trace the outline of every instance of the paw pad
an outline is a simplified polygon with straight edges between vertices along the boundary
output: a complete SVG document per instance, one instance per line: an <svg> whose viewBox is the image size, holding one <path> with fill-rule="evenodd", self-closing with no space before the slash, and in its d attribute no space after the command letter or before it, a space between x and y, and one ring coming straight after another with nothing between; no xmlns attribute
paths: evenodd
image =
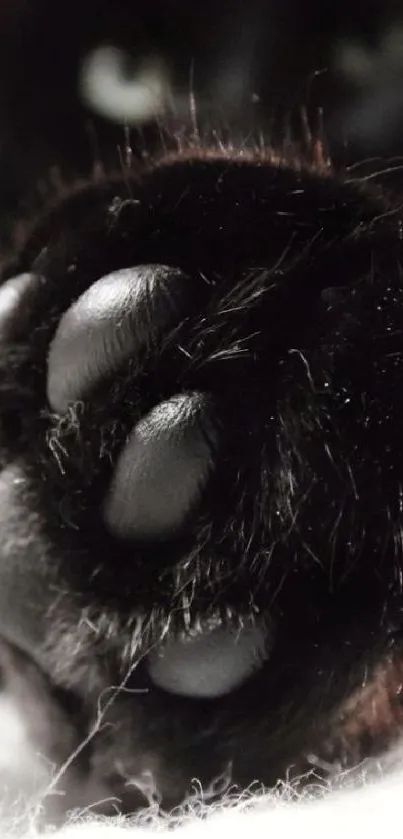
<svg viewBox="0 0 403 839"><path fill-rule="evenodd" d="M192 295L190 279L178 269L160 265L142 265L117 271L100 279L88 288L72 305L63 316L51 345L48 360L48 377L47 392L50 405L57 412L65 412L69 403L86 397L91 387L118 369L120 365L131 358L140 357L163 338L164 334L187 316L191 307Z"/></svg>
<svg viewBox="0 0 403 839"><path fill-rule="evenodd" d="M206 396L198 393L184 393L159 404L137 423L119 456L111 486L104 507L104 517L107 525L113 534L121 538L146 539L151 538L158 539L170 536L181 527L189 512L194 508L207 481L213 464L213 454L216 438L210 418L210 406Z"/></svg>

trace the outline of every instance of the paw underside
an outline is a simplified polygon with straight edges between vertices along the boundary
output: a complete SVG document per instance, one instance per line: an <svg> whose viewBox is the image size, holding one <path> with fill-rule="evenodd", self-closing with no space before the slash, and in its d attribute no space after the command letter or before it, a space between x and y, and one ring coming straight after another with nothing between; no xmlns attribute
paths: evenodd
<svg viewBox="0 0 403 839"><path fill-rule="evenodd" d="M26 651L61 689L77 693L90 719L101 691L123 679L153 644L163 644L165 663L150 658L145 678L149 695L132 698L141 732L132 730L133 709L126 697L107 710L114 726L118 720L128 744L120 755L128 774L143 771L149 755L158 783L169 800L176 801L175 783L183 794L189 777L213 777L231 764L236 783L274 782L293 765L296 774L309 768L317 752L319 766L358 762L365 731L371 728L369 754L392 739L401 714L390 696L396 691L400 666L388 651L397 608L393 590L400 497L400 411L395 395L396 325L387 298L401 299L398 266L401 242L396 210L352 181L264 156L198 154L168 159L136 174L87 187L63 201L34 225L19 253L5 269L0 294L1 392L2 524L8 537L0 574L2 635ZM171 639L202 636L205 629L223 651L211 667L197 666L198 676ZM12 542L24 529L24 512L32 535L17 547L37 599L21 614ZM226 670L229 625L243 652L230 674ZM206 756L193 756L194 722L202 712ZM170 724L158 720L167 701L177 725L172 761L168 750ZM107 770L99 754L104 735L94 761L101 775ZM104 751L118 765L111 736ZM208 705L187 705L192 691ZM383 549L383 577L375 559ZM381 458L389 464L384 476L378 468ZM138 749L134 769L127 752ZM304 694L303 723L297 694ZM354 696L346 710L338 710L349 695ZM173 704L173 694L182 695L180 708ZM367 715L377 702L376 721ZM378 423L380 404L387 420Z"/></svg>

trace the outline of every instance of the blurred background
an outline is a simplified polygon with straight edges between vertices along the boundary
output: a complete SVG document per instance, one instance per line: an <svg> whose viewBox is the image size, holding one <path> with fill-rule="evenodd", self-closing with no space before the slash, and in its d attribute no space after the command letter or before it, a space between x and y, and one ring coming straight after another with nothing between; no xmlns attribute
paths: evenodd
<svg viewBox="0 0 403 839"><path fill-rule="evenodd" d="M314 124L323 119L326 142L335 160L347 163L367 157L403 155L403 0L237 0L77 0L0 0L0 174L2 207L12 211L54 166L64 173L87 172L95 158L117 163L118 148L124 145L123 125L129 126L134 154L143 154L160 142L161 124L168 121L179 131L194 116L201 131L214 127L247 138L284 132L300 105L306 106Z"/></svg>

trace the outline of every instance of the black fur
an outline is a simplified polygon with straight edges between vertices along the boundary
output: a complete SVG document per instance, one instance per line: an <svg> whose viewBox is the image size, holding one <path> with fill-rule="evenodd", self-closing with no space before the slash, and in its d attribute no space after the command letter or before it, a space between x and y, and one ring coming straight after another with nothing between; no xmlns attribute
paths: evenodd
<svg viewBox="0 0 403 839"><path fill-rule="evenodd" d="M38 679L57 715L43 740L32 725L31 738L59 766L78 750L62 781L73 790L66 804L91 804L109 794L124 812L135 810L145 799L128 781L151 774L165 808L183 801L195 776L205 785L222 775L243 789L256 780L268 786L315 768L318 775L382 754L396 741L401 721L402 425L402 218L399 202L363 176L334 172L317 145L304 163L299 154L195 147L74 189L32 223L19 228L19 243L3 267L3 282L27 272L35 275L1 323L0 631L3 638L5 691L16 670L24 673L34 706ZM120 454L133 430L158 405L180 394L197 394L202 401L201 435L209 452L204 482L166 537L157 531L126 539L114 537L102 514ZM139 266L170 266L181 280L166 292L153 285L134 329L146 331L142 344L101 376L94 376L70 404L55 411L47 396L47 371L62 314L94 283L114 271ZM208 621L238 627L250 621L265 625L270 649L266 663L241 686L217 699L180 698L153 685L146 663L150 648ZM162 476L175 496L187 479L185 470L176 486L174 454Z"/></svg>

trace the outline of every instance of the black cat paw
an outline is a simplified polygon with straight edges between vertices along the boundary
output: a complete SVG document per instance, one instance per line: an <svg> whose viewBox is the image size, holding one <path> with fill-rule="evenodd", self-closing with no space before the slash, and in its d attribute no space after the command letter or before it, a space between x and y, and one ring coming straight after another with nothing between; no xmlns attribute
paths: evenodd
<svg viewBox="0 0 403 839"><path fill-rule="evenodd" d="M172 802L186 789L190 776L210 779L231 763L235 779L245 786L255 777L274 783L291 765L304 768L307 731L327 731L327 714L338 706L375 652L369 639L383 652L390 628L403 469L398 367L400 356L400 214L388 199L334 173L266 154L199 152L167 158L136 173L88 186L50 210L33 228L5 273L0 292L1 475L0 480L0 631L31 656L58 686L79 696L89 722L103 691L127 681L134 696L121 692L106 714L118 736L95 738L93 764L103 785L109 766L120 761L131 775L142 771L152 753L159 785ZM202 713L205 748L199 753L195 731ZM175 725L175 746L171 746L171 720ZM169 778L179 776L174 795Z"/></svg>

